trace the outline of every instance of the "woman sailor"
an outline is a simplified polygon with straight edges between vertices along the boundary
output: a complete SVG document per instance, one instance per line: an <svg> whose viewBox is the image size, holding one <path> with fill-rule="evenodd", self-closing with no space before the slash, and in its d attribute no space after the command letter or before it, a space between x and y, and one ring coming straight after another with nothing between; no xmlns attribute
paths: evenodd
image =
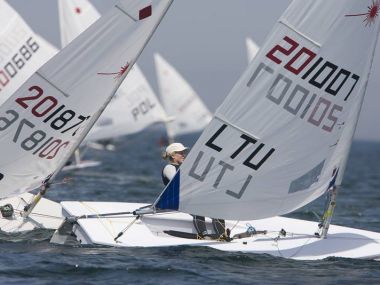
<svg viewBox="0 0 380 285"><path fill-rule="evenodd" d="M170 162L163 168L162 173L162 180L165 186L166 186L175 175L186 156L187 147L180 143L172 143L167 147L162 155L164 159ZM209 238L229 240L229 234L226 233L225 222L224 220L216 219L212 219L212 223L215 233L211 235L208 234L206 226L205 217L201 216L193 215L193 223L196 230L200 239Z"/></svg>
<svg viewBox="0 0 380 285"><path fill-rule="evenodd" d="M187 147L180 143L173 143L168 146L163 154L164 159L169 161L169 163L163 168L162 173L162 180L165 186L166 186L175 175L179 167L183 162L185 158Z"/></svg>

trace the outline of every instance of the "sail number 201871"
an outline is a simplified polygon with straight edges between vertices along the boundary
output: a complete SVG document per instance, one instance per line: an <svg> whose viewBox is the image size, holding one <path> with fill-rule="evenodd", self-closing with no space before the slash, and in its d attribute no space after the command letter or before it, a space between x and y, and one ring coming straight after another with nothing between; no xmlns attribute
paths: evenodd
<svg viewBox="0 0 380 285"><path fill-rule="evenodd" d="M65 141L60 138L48 135L47 132L36 128L36 124L30 120L22 117L20 112L11 109L6 111L0 118L0 132L8 130L10 126L16 125L12 140L15 143L19 144L22 149L26 151L31 151L33 155L37 155L42 158L49 159L53 159L58 154L60 150L65 148L69 145L69 141ZM76 113L72 110L65 109L65 105L60 105L55 97L51 96L42 96L44 92L42 88L38 86L31 86L28 90L34 93L30 96L16 98L15 102L24 109L30 109L34 117L43 119L43 123L48 124L54 131L58 131L62 134L71 132L74 137L81 126L90 116L85 117L81 115L76 116Z"/></svg>
<svg viewBox="0 0 380 285"><path fill-rule="evenodd" d="M65 105L61 104L58 108L58 101L55 97L51 96L46 96L43 98L41 98L44 92L42 88L38 86L31 86L28 90L36 93L30 96L17 98L15 101L22 107L25 109L31 108L31 112L34 116L38 118L45 117L43 121L45 123L50 123L50 127L55 130L63 134L70 131L72 132L72 136L76 135L76 133L80 127L81 124L90 118L90 116L79 115L76 117L75 111L71 110L65 109Z"/></svg>

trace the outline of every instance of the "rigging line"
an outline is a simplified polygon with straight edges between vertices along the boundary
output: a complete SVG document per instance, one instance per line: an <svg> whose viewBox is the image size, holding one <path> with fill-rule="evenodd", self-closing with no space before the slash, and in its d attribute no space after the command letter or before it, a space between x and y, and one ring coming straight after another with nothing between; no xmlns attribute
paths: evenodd
<svg viewBox="0 0 380 285"><path fill-rule="evenodd" d="M31 216L35 216L46 217L58 219L63 219L63 217L59 217L51 215L43 214L39 213L35 213L33 212L29 215ZM13 211L20 213L24 212L25 211L16 209Z"/></svg>
<svg viewBox="0 0 380 285"><path fill-rule="evenodd" d="M135 22L137 22L137 19L136 19L130 15L120 7L117 5L114 6L122 12L122 13L126 15L130 18Z"/></svg>
<svg viewBox="0 0 380 285"><path fill-rule="evenodd" d="M105 229L109 234L112 238L115 234L115 230L112 224L107 220L110 225L111 229L106 225L103 219L99 219L99 221L103 226ZM87 205L83 202L80 202L83 206L89 210L94 212L98 214L100 214L97 210L93 208L89 205Z"/></svg>
<svg viewBox="0 0 380 285"><path fill-rule="evenodd" d="M275 242L279 255L284 258L292 258L298 254L306 245L310 240L312 238L307 239L304 244L297 249L294 253L287 257L284 256L281 251L279 247L279 243L278 243L281 238L280 239L280 235L279 234L278 238L275 238L273 239Z"/></svg>
<svg viewBox="0 0 380 285"><path fill-rule="evenodd" d="M319 48L321 48L321 44L315 41L309 37L307 36L297 29L292 25L284 19L280 19L279 22L281 24L282 24L290 29L296 33L300 36L308 41L314 45Z"/></svg>
<svg viewBox="0 0 380 285"><path fill-rule="evenodd" d="M240 221L236 221L236 222L232 228L230 229L231 231L237 226Z"/></svg>
<svg viewBox="0 0 380 285"><path fill-rule="evenodd" d="M50 81L44 76L39 72L36 72L36 74L46 81L46 82L61 93L67 98L71 97L70 96L64 92L53 83Z"/></svg>

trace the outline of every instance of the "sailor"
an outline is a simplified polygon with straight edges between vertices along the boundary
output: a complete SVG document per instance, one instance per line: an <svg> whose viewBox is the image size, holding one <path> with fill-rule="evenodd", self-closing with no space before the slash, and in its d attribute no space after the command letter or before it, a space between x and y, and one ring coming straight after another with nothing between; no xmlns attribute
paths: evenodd
<svg viewBox="0 0 380 285"><path fill-rule="evenodd" d="M162 170L162 180L165 186L166 186L175 175L186 156L186 151L189 149L181 143L173 143L166 147L164 154L163 152L162 157L169 162ZM193 223L200 239L211 237L210 236L207 231L205 217L201 216L193 215ZM228 236L225 232L225 224L224 220L212 219L212 224L216 233L213 238L218 238L222 237L224 239Z"/></svg>
<svg viewBox="0 0 380 285"><path fill-rule="evenodd" d="M186 154L187 147L180 143L171 143L165 150L165 151L162 156L166 161L167 159L169 163L163 168L162 173L162 180L165 186L166 186L175 175L180 166L183 162L185 158Z"/></svg>

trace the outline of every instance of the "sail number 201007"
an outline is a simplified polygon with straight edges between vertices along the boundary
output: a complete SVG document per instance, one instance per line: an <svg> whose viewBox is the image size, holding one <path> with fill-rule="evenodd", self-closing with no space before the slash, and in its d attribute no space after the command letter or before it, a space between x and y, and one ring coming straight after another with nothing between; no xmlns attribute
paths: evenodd
<svg viewBox="0 0 380 285"><path fill-rule="evenodd" d="M333 131L343 113L344 104L348 101L361 77L346 69L342 68L328 60L326 60L322 57L317 58L317 54L310 49L301 45L289 36L285 36L280 43L270 47L266 55L266 60L263 60L254 71L247 84L249 88L259 78L266 76L269 80L269 85L265 97L291 114L329 133ZM276 65L281 65L281 69L275 69L272 63Z"/></svg>

